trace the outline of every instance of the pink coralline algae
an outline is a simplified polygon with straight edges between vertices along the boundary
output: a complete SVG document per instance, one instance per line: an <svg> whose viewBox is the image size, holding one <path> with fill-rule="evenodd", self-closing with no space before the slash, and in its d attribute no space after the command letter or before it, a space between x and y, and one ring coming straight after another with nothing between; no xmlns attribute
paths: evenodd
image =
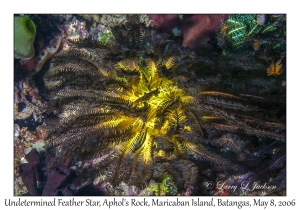
<svg viewBox="0 0 300 210"><path fill-rule="evenodd" d="M175 14L170 14L166 15L160 14L150 14L149 17L153 20L152 25L156 26L159 32L164 32L172 35L172 31L175 27L179 29L183 35L183 43L182 43L184 47L189 47L195 49L202 46L206 46L209 41L211 37L215 36L215 31L218 26L224 21L228 18L228 15L224 15L218 14L219 15L210 14L198 14L194 15L186 14L182 16Z"/></svg>

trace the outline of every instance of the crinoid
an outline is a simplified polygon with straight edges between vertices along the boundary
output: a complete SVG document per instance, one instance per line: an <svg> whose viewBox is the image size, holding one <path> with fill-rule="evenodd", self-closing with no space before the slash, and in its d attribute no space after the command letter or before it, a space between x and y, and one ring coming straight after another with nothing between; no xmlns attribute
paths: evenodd
<svg viewBox="0 0 300 210"><path fill-rule="evenodd" d="M254 48L254 50L258 50L261 45L267 48L271 48L278 53L285 54L285 35L286 31L285 27L286 23L286 18L284 14L280 15L275 20L271 20L272 15L264 15L266 19L271 19L267 20L262 24L258 19L262 16L253 14L249 15L245 14L235 14L229 16L228 20L223 23L218 29L217 36L218 43L221 48L229 50L241 50L245 51L248 48Z"/></svg>
<svg viewBox="0 0 300 210"><path fill-rule="evenodd" d="M177 45L165 35L152 35L151 30L136 21L130 28L126 27L113 28L112 30L117 42L112 49L91 40L84 40L78 43L73 43L69 49L60 52L54 56L49 69L44 77L45 89L45 96L52 104L49 117L45 119L47 150L56 154L55 160L47 165L48 169L55 168L65 157L72 156L84 163L78 174L82 177L88 177L81 183L94 182L100 176L115 186L122 182L143 189L151 180L162 181L162 177L171 176L177 185L179 194L189 189L196 194L203 193L204 184L200 184L205 170L209 170L214 173L221 170L235 174L242 174L248 171L261 171L261 160L267 148L279 148L281 152L285 151L282 147L285 143L285 125L275 119L276 109L271 112L265 111L264 108L271 105L261 97L246 95L235 95L221 92L219 84L221 77L214 66L214 58L197 55L190 50ZM120 30L127 31L127 44L123 39L120 45L119 40ZM138 32L138 36L128 36Z"/></svg>

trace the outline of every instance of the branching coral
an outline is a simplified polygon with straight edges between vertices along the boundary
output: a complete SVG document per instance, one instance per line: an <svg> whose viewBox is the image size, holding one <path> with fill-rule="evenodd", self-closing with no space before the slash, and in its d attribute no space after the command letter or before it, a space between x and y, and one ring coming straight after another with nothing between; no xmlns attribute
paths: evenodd
<svg viewBox="0 0 300 210"><path fill-rule="evenodd" d="M188 49L176 45L164 35L153 36L152 30L139 23L134 17L130 17L125 26L112 28L117 44L112 49L88 38L78 43L70 43L70 49L63 50L54 56L49 69L44 78L45 86L45 95L51 104L50 115L45 121L47 150L56 154L55 160L47 165L48 170L56 167L61 160L73 155L84 162L78 173L84 176L88 174L90 182L105 174L104 180L116 186L123 182L144 189L154 178L163 183L161 177L172 176L180 194L191 189L196 193L199 187L205 187L198 184L202 173L201 168L212 166L233 173L241 174L247 171L258 171L262 169L256 160L261 159L268 147L281 149L276 154L284 153L285 137L285 124L276 118L276 110L265 110L265 106L272 106L271 102L260 103L264 98L248 94L236 95L222 92L211 86L220 83L220 76L215 69L215 58L204 55L198 55ZM122 39L124 30L127 30L126 40ZM239 64L232 63L235 69ZM246 148L253 147L251 152Z"/></svg>

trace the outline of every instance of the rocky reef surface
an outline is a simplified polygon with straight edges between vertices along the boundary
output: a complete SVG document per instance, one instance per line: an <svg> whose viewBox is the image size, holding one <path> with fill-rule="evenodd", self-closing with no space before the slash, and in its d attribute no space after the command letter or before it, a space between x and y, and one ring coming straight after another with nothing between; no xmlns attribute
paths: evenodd
<svg viewBox="0 0 300 210"><path fill-rule="evenodd" d="M145 15L36 15L29 15L37 27L34 44L35 54L31 59L14 59L14 163L15 195L285 195L286 191L286 112L285 23L284 15ZM233 190L223 186L240 186L242 182L253 183L266 183L265 187L255 190ZM216 183L212 188L210 182Z"/></svg>

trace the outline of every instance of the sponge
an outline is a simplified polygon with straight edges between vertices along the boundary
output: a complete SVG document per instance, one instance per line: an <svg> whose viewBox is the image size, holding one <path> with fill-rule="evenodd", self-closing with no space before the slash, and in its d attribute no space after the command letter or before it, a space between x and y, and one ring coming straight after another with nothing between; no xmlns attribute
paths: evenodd
<svg viewBox="0 0 300 210"><path fill-rule="evenodd" d="M35 53L33 45L36 33L36 27L34 23L30 17L26 16L17 16L19 17L14 17L14 57L15 59L26 58L28 59L33 57Z"/></svg>

